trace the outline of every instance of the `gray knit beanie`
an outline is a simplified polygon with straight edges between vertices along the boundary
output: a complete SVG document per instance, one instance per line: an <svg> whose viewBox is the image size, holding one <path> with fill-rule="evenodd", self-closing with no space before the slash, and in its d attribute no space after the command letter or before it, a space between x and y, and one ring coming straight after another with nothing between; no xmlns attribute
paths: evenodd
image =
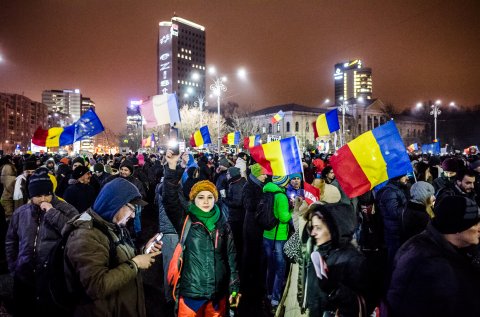
<svg viewBox="0 0 480 317"><path fill-rule="evenodd" d="M410 188L411 200L413 201L421 204L426 205L427 199L434 195L435 191L433 186L429 183L424 181L418 181L412 185L411 190Z"/></svg>

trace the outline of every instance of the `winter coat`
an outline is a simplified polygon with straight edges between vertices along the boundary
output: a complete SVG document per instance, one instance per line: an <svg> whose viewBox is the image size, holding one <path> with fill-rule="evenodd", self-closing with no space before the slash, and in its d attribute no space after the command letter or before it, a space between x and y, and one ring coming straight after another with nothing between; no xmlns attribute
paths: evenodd
<svg viewBox="0 0 480 317"><path fill-rule="evenodd" d="M387 293L387 301L389 309L389 316L396 317L421 317L480 316L480 287L480 277L479 256L455 247L451 244L429 223L425 231L406 242L399 250L395 259L394 271L392 277L390 287ZM476 251L476 246L471 250Z"/></svg>
<svg viewBox="0 0 480 317"><path fill-rule="evenodd" d="M124 179L135 185L141 194L142 195L142 199L146 199L146 193L145 188L140 180L135 177L131 175ZM120 174L115 174L117 175L112 175L108 177L102 185L103 186L107 183L111 181L116 178L121 177Z"/></svg>
<svg viewBox="0 0 480 317"><path fill-rule="evenodd" d="M17 175L16 169L14 165L10 163L5 163L1 169L0 181L3 186L3 190L1 196L1 203L5 210L5 216L10 217L14 211L13 195L14 191L15 183Z"/></svg>
<svg viewBox="0 0 480 317"><path fill-rule="evenodd" d="M70 181L71 183L66 189L63 196L63 199L75 207L80 213L85 211L92 206L97 196L97 193L93 187L89 184L84 184L72 179Z"/></svg>
<svg viewBox="0 0 480 317"><path fill-rule="evenodd" d="M223 167L219 167L218 169L217 167L217 171L221 171L220 172L216 174L216 178L215 183L217 190L218 190L220 194L222 190L224 190L226 195L226 192L228 188L227 173L227 169Z"/></svg>
<svg viewBox="0 0 480 317"><path fill-rule="evenodd" d="M54 197L51 202L53 208L46 212L42 211L38 206L30 203L22 206L16 210L12 216L8 230L5 244L6 250L6 255L10 272L18 279L25 283L37 288L37 292L41 292L45 290L46 285L45 280L47 271L45 269L50 252L61 238L61 231L67 221L78 214L78 211L71 205Z"/></svg>
<svg viewBox="0 0 480 317"><path fill-rule="evenodd" d="M436 195L436 204L438 204L447 196L462 196L470 199L474 201L477 201L475 190L473 190L469 193L464 192L454 183L450 183L452 184L448 184L444 187L439 190Z"/></svg>
<svg viewBox="0 0 480 317"><path fill-rule="evenodd" d="M120 227L103 219L91 209L69 221L64 231L75 229L71 233L68 239L65 250L68 259L74 271L69 273L69 280L76 279L82 285L87 297L80 300L74 310L74 316L137 316L141 317L146 315L142 280L141 275L136 265L132 260L135 255L135 250L127 230ZM93 218L101 225L106 227L116 245L116 265L110 266L110 243L108 237L101 231L92 225Z"/></svg>
<svg viewBox="0 0 480 317"><path fill-rule="evenodd" d="M426 206L417 202L409 201L405 210L402 216L402 224L401 241L402 243L406 241L410 238L417 234L421 233L426 227L430 219L430 217L426 210Z"/></svg>
<svg viewBox="0 0 480 317"><path fill-rule="evenodd" d="M435 179L434 179L432 184L434 187L435 191L435 195L437 195L440 190L454 183L454 177L449 178L447 177L442 173L441 176Z"/></svg>
<svg viewBox="0 0 480 317"><path fill-rule="evenodd" d="M246 168L247 170L246 162L243 158L239 157L238 157L235 163L235 167L239 168L240 170L241 176L245 178L247 177Z"/></svg>
<svg viewBox="0 0 480 317"><path fill-rule="evenodd" d="M355 217L351 212L350 208L344 204L336 204L326 205L327 212L322 212L332 237L330 241L318 246L314 246L314 239L309 237L304 246L304 256L299 264L299 277L298 300L303 309L309 309L309 316L323 316L324 311L339 311L339 316L359 316L358 296L362 297L367 304L369 310L374 309L368 305L372 297L368 282L368 272L366 259L351 243L355 225ZM320 253L328 268L327 273L328 278L318 278L310 256L315 249ZM309 236L304 229L302 242Z"/></svg>
<svg viewBox="0 0 480 317"><path fill-rule="evenodd" d="M263 236L268 239L272 240L283 241L287 240L288 236L289 226L289 222L291 218L291 213L289 209L289 204L288 199L285 193L285 189L280 187L272 182L266 184L263 188L263 193L269 192L275 194L273 211L275 216L279 221L279 224L271 230L265 230Z"/></svg>
<svg viewBox="0 0 480 317"><path fill-rule="evenodd" d="M383 219L384 227L384 236L386 248L387 248L389 266L390 268L396 252L401 245L401 240L400 236L401 232L401 217L407 205L407 197L404 191L396 181L390 180L386 186L379 191L376 197L377 206Z"/></svg>
<svg viewBox="0 0 480 317"><path fill-rule="evenodd" d="M199 299L217 300L239 290L239 280L236 261L236 251L232 234L226 218L222 213L211 233L194 215L190 214L192 223L185 243L182 272L180 280L179 295L190 298ZM179 182L184 169L179 168L172 170L166 166L165 170L163 203L167 214L177 232L181 232L184 221L187 214L180 201Z"/></svg>
<svg viewBox="0 0 480 317"><path fill-rule="evenodd" d="M238 222L243 223L245 218L245 210L243 206L242 199L242 194L243 188L246 182L247 182L245 178L239 176L234 178L233 178L228 181L229 184L228 189L227 196L223 201L228 208L228 222Z"/></svg>
<svg viewBox="0 0 480 317"><path fill-rule="evenodd" d="M14 191L13 198L15 205L15 209L16 209L23 205L27 203L29 198L28 196L27 177L23 173L16 178L16 179Z"/></svg>
<svg viewBox="0 0 480 317"><path fill-rule="evenodd" d="M148 160L143 167L144 171L147 176L149 184L149 186L154 186L160 182L161 178L163 175L163 168L160 162L161 161L156 160L153 164L150 160Z"/></svg>

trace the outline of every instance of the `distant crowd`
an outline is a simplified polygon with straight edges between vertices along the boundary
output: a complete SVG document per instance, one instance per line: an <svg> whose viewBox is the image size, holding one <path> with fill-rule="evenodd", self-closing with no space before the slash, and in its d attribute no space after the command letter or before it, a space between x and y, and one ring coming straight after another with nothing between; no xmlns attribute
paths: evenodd
<svg viewBox="0 0 480 317"><path fill-rule="evenodd" d="M336 172L329 163L330 155L315 152L303 154L303 172L289 175L267 175L267 171L244 152L236 154L176 154L169 150L164 154L93 155L89 157L50 155L5 155L0 158L1 207L0 214L0 271L13 275L12 302L3 299L3 313L22 316L147 316L150 308L145 303L141 270L149 269L156 260L162 261L164 298L168 307L167 316L284 316L480 316L480 258L479 254L480 222L480 157L476 155L411 155L413 174L396 177L358 197L348 198L335 176ZM158 234L142 240L142 211L148 203L158 214ZM305 182L320 190L318 200L309 204L305 199Z"/></svg>

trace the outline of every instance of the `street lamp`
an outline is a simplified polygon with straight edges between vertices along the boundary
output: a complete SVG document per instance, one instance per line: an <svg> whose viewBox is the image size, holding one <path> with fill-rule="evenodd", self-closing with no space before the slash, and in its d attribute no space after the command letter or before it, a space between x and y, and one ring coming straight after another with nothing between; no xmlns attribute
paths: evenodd
<svg viewBox="0 0 480 317"><path fill-rule="evenodd" d="M440 108L442 104L441 100L436 100L435 103L432 104L431 107L430 115L433 115L434 119L434 137L435 143L437 140L437 117L442 113L440 109ZM424 105L420 102L419 101L416 105L417 109L424 107L422 106ZM456 106L454 102L450 102L449 105L450 107L454 107Z"/></svg>
<svg viewBox="0 0 480 317"><path fill-rule="evenodd" d="M342 132L341 145L342 147L345 143L345 116L346 110L347 112L349 108L348 106L348 102L342 97L338 98L341 102L340 107L339 105L338 110L340 110L342 114Z"/></svg>
<svg viewBox="0 0 480 317"><path fill-rule="evenodd" d="M194 106L200 108L200 127L204 126L203 125L203 108L204 106L207 107L209 102L205 101L205 96L197 96L197 101L194 101Z"/></svg>
<svg viewBox="0 0 480 317"><path fill-rule="evenodd" d="M227 88L224 84L227 80L228 79L224 76L220 78L216 77L214 81L210 86L210 90L216 95L217 99L217 139L218 153L220 153L221 144L220 127L220 104L221 96L222 92L226 92Z"/></svg>

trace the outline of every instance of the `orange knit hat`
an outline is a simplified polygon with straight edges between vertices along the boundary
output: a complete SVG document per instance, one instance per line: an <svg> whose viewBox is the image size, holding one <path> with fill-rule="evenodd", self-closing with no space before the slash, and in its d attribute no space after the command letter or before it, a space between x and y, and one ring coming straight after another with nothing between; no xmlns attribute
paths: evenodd
<svg viewBox="0 0 480 317"><path fill-rule="evenodd" d="M195 197L202 191L207 191L211 192L214 196L216 202L218 199L218 192L214 184L211 182L207 180L203 180L196 183L194 185L191 189L189 196L190 201L194 201Z"/></svg>

